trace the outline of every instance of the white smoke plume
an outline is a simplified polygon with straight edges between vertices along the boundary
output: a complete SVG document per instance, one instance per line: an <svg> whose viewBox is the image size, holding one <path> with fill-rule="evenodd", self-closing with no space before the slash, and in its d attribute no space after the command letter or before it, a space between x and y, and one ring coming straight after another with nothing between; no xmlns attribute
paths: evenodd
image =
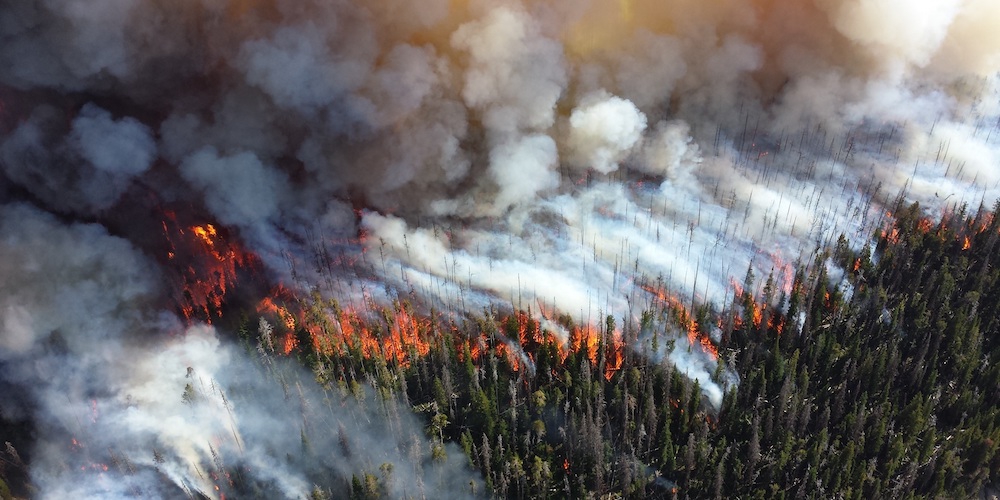
<svg viewBox="0 0 1000 500"><path fill-rule="evenodd" d="M3 401L4 415L29 415L45 432L34 445L32 475L45 497L149 487L163 475L182 493L210 487L190 464L213 461L207 442L227 460L234 452L252 465L255 442L281 450L252 419L254 402L234 410L232 440L210 384L225 388L242 357L200 326L184 330L158 278L180 265L149 240L177 208L223 227L265 263L267 279L354 305L406 296L428 307L469 315L495 305L569 314L579 323L600 324L604 315L633 326L643 309L660 307L652 288L661 288L683 304L728 305L747 270L784 280L793 266L842 233L859 249L883 221L892 200L918 201L932 216L999 198L1000 36L993 25L1000 12L991 0L796 0L791 2L670 0L449 2L238 0L45 0L0 6L0 212L2 216L0 280L2 382L25 396ZM163 352L187 352L215 411L186 449L166 447L167 437L201 409L179 405L179 392L158 403L153 387L176 388L185 374L155 370ZM80 434L134 465L134 479L114 483L51 460L66 455L65 437ZM696 378L716 405L728 380L714 380L715 360L664 324L663 336L679 336L673 350L651 353ZM307 473L289 466L271 479L286 496L301 493ZM163 465L136 448L152 444L163 447ZM91 401L105 414L81 428ZM67 377L41 377L51 365ZM142 402L122 406L127 393Z"/></svg>
<svg viewBox="0 0 1000 500"><path fill-rule="evenodd" d="M256 488L241 494L302 498L311 493L317 477L339 478L338 486L348 485L352 474L377 473L384 463L392 465L392 475L381 478L388 494L399 496L444 492L460 496L471 495L470 476L457 446L449 445L444 461L430 459L430 445L421 426L405 408L384 404L362 386L353 392L323 390L291 364L272 361L266 373L240 350L221 341L212 327L200 325L184 329L171 313L158 310L159 288L156 267L124 240L110 235L99 225L65 224L29 205L13 204L0 209L0 228L5 238L0 242L3 325L0 353L6 383L29 396L4 398L0 407L5 415L34 414L36 431L42 435L28 455L32 457L32 478L40 498L175 498L179 495L215 497L234 488L232 474L244 474Z"/></svg>
<svg viewBox="0 0 1000 500"><path fill-rule="evenodd" d="M617 97L598 94L584 98L579 107L573 110L569 118L570 133L568 146L573 163L586 168L592 168L603 175L618 169L619 164L630 150L639 142L646 127L646 118L631 101Z"/></svg>

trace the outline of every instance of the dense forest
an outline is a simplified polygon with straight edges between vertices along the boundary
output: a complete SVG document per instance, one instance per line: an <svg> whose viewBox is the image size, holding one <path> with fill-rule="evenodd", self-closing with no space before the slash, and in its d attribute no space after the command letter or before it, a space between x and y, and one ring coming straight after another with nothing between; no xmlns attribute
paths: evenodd
<svg viewBox="0 0 1000 500"><path fill-rule="evenodd" d="M418 333L431 341L428 352L419 352L416 342L388 359L365 352L360 338L332 356L320 350L297 349L323 382L342 385L370 379L388 398L402 399L425 416L428 435L460 443L471 465L481 471L492 495L514 498L612 496L640 497L845 498L971 497L1000 484L1000 406L1000 251L1000 221L987 211L953 213L935 225L914 204L892 213L893 224L877 235L875 246L852 252L845 239L800 267L788 292L779 289L774 276L764 277L761 297L750 294L756 277L747 275L745 290L728 311L716 311L704 305L691 315L675 302L645 313L642 323L620 325L624 339L616 341L616 319L608 316L595 344L573 339L565 349L526 314L488 314L461 333L427 322ZM707 404L699 387L667 362L654 362L639 349L624 348L646 331L671 326L698 329L706 336L712 323L723 327L718 377L728 364L739 374L740 384L731 385L718 411ZM532 366L513 354L505 339L516 341ZM355 486L354 495L363 497L377 490ZM385 332L393 331L393 315L386 314ZM571 331L577 331L566 316L560 320Z"/></svg>
<svg viewBox="0 0 1000 500"><path fill-rule="evenodd" d="M663 299L637 322L607 316L600 327L579 327L567 316L556 318L569 340L547 332L531 312L491 310L460 323L439 313L421 314L403 300L363 318L317 296L278 307L264 316L245 312L238 329L243 344L261 363L256 376L274 378L290 391L292 371L271 364L274 357L288 356L307 366L331 399L367 401L388 418L411 409L422 417L434 461L459 445L469 466L481 472L484 483L469 482L469 495L521 498L647 497L669 498L966 498L994 492L1000 483L1000 290L1000 221L989 211L957 211L935 224L915 205L898 207L870 246L854 251L844 239L800 265L791 282L748 274L730 306L720 310L704 304L690 311L678 300ZM727 388L719 408L713 407L700 386L655 352L681 342L718 351L716 382ZM369 469L355 471L350 481L315 476L314 498L379 498L387 493L380 483L393 472L391 464L372 463ZM245 482L237 464L217 464L217 474L227 476L232 497L267 496L270 486ZM314 426L302 432L302 454L287 461L312 461L309 442L315 439L340 439L344 453L351 453L343 432ZM0 471L11 482L25 480L23 463L9 442ZM191 402L199 396L190 384L178 397ZM230 390L233 405L253 396ZM11 498L7 483L0 483L0 498Z"/></svg>
<svg viewBox="0 0 1000 500"><path fill-rule="evenodd" d="M0 0L0 499L320 499L637 498L996 499L1000 493L1000 201L1000 135L1000 0L704 0L178 0Z"/></svg>

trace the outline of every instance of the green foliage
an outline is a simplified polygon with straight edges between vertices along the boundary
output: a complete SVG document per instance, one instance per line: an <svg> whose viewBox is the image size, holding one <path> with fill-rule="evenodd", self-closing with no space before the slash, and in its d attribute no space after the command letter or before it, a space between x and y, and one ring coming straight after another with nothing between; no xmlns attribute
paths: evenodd
<svg viewBox="0 0 1000 500"><path fill-rule="evenodd" d="M795 270L792 283L783 283L780 275L767 275L762 286L749 268L740 294L722 312L703 305L693 315L698 325L719 325L722 329L715 383L725 380L732 369L741 382L727 389L720 409L708 407L700 384L668 365L628 351L615 371L604 370L614 350L609 338L618 329L626 342L648 332L657 347L675 341L655 327L660 320L685 321L677 311L644 311L638 324L604 315L594 362L583 348L570 351L539 334L540 325L522 313L495 319L492 311L465 328L429 329L430 351L407 365L365 357L356 349L308 357L340 385L342 394L366 402L360 380L375 380L383 399L402 398L421 413L431 440L431 461L445 460L447 442L458 442L470 465L482 472L487 490L471 493L516 498L654 497L805 498L956 498L973 496L1000 481L1000 321L1000 222L984 213L950 217L938 225L925 220L917 205L895 209L896 224L857 253L844 238ZM384 496L390 473L381 476L360 471L349 488L356 499ZM534 364L517 366L496 347L514 345ZM844 269L845 283L831 280L830 263ZM558 323L572 332L572 318L560 317ZM185 388L185 403L198 394Z"/></svg>

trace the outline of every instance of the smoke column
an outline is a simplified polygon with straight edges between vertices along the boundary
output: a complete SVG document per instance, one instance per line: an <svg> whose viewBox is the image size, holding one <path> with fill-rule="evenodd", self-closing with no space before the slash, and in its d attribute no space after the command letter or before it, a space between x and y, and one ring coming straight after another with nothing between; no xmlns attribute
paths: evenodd
<svg viewBox="0 0 1000 500"><path fill-rule="evenodd" d="M403 298L459 317L496 307L567 313L579 324L600 324L607 314L628 325L664 291L685 304L727 304L748 269L786 284L793 266L843 234L861 249L895 200L917 201L933 216L1000 197L1000 80L999 4L990 0L598 1L519 1L44 0L4 3L0 12L0 232L0 408L5 418L34 422L30 475L39 497L215 495L211 466L238 456L254 479L286 497L306 495L310 467L348 474L362 464L395 463L393 489L408 484L467 492L471 476L453 451L444 473L420 471L379 436L413 437L414 457L430 444L409 414L388 418L353 395L320 423L311 409L328 397L285 367L286 387L241 388L239 375L257 369L208 325L186 324L170 297L182 267L161 235L172 217L216 224L260 261L266 282L360 306ZM716 361L700 347L679 340L672 350L650 353L695 378L716 406L725 388L711 378ZM275 464L269 457L299 446L304 428L339 426L358 443L311 442L323 460ZM94 457L94 463L67 463L67 455ZM350 265L322 267L331 253Z"/></svg>

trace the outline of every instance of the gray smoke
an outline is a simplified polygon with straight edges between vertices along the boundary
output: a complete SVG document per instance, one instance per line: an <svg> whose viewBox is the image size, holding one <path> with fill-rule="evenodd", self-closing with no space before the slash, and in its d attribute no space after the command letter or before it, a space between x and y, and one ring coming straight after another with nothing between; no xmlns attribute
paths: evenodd
<svg viewBox="0 0 1000 500"><path fill-rule="evenodd" d="M160 250L142 246L144 233L161 225L160 203L183 207L228 229L266 265L267 277L303 293L314 291L358 307L407 295L437 310L473 314L494 305L569 313L580 323L598 323L610 313L620 325L635 324L641 311L659 304L650 287L660 287L684 304L728 305L748 268L785 286L794 265L843 233L859 249L881 225L892 200L918 201L932 216L999 197L1000 37L993 25L1000 8L992 0L898 1L805 0L781 4L679 0L457 2L234 0L45 0L0 6L0 194L3 218L0 357L5 380L31 397L5 404L4 413L30 413L44 431L35 446L32 475L45 497L154 487L164 475L177 491L213 493L204 478L214 452L248 463L287 448L296 438L271 438L270 428L300 428L307 410L270 414L285 425L256 420L272 404L269 396L225 407L220 394L249 363L203 326L182 327L157 279L172 265ZM667 324L660 326L675 348L651 354L697 378L716 406L732 376L713 381L715 360ZM109 481L66 462L66 437L75 434L92 455L127 457L134 470L127 481ZM290 497L307 489L308 465L294 461L280 468L250 467ZM196 406L180 403L187 375L158 365L171 350L188 353L202 399ZM352 264L335 268L315 262L316 249L334 247ZM330 397L303 384L304 401ZM344 471L354 462L330 459L322 465ZM356 409L357 419L377 421L369 409ZM382 429L364 427L355 434L372 437ZM150 463L154 446L165 461ZM42 377L50 366L64 377ZM416 425L400 415L400 430ZM100 416L85 423L95 403Z"/></svg>
<svg viewBox="0 0 1000 500"><path fill-rule="evenodd" d="M431 460L431 443L408 407L376 397L367 383L354 389L318 388L311 375L264 349L262 364L248 359L243 351L222 341L211 326L183 327L172 314L159 309L164 301L156 266L124 240L93 224L64 224L47 214L24 204L10 204L0 209L0 284L5 292L0 301L3 317L0 356L5 381L29 393L29 398L0 400L4 415L32 415L39 437L31 451L32 478L40 498L175 498L180 495L218 497L218 491L233 491L232 474L245 474L258 495L302 498L312 492L315 478L339 478L339 486L347 485L352 475L376 474L389 495L471 495L470 482L481 492L482 486L466 467L463 452L454 445L446 446L444 459ZM384 463L392 466L392 474L383 473Z"/></svg>

